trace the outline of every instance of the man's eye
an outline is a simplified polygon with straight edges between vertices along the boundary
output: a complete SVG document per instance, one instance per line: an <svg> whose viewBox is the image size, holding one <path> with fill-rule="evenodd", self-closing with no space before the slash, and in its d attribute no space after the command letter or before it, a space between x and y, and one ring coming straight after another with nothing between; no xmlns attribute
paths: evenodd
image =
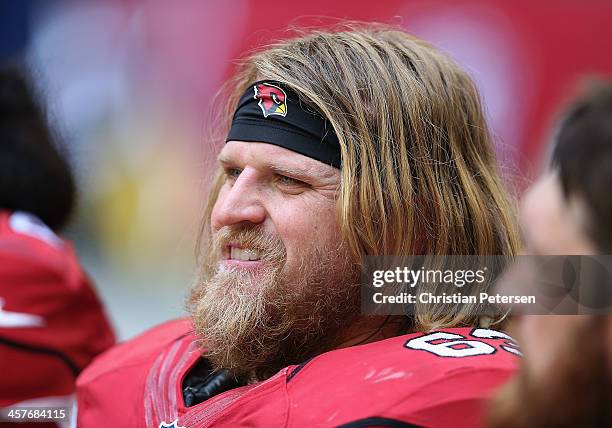
<svg viewBox="0 0 612 428"><path fill-rule="evenodd" d="M281 184L287 186L295 186L304 184L304 183L298 180L282 175L278 175L277 181Z"/></svg>
<svg viewBox="0 0 612 428"><path fill-rule="evenodd" d="M240 174L242 170L238 168L226 168L225 171L227 177L233 179L237 179Z"/></svg>

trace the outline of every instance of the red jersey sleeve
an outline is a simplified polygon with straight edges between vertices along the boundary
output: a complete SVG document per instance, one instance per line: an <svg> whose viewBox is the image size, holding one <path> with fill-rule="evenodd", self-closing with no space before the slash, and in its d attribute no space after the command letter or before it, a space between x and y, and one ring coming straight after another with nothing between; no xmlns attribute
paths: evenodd
<svg viewBox="0 0 612 428"><path fill-rule="evenodd" d="M114 334L88 278L81 268L70 244L58 237L35 218L25 213L9 213L3 210L0 214L0 369L3 373L0 406L6 406L42 397L63 396L74 393L76 376L94 357L114 344Z"/></svg>
<svg viewBox="0 0 612 428"><path fill-rule="evenodd" d="M156 327L129 341L116 346L97 358L77 379L77 405L78 409L77 426L83 428L105 427L110 422L118 426L145 427L145 392L147 376L158 356L172 344L190 333L192 329L190 321L182 319L168 322ZM163 383L168 395L176 393L174 384Z"/></svg>

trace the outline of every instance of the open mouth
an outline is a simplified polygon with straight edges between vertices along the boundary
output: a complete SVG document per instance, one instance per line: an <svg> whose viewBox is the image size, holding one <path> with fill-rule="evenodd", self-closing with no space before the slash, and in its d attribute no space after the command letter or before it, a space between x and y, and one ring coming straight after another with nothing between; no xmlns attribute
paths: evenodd
<svg viewBox="0 0 612 428"><path fill-rule="evenodd" d="M261 253L259 250L250 248L244 248L237 246L231 245L227 247L229 251L226 251L227 258L228 260L245 261L259 261L261 258Z"/></svg>

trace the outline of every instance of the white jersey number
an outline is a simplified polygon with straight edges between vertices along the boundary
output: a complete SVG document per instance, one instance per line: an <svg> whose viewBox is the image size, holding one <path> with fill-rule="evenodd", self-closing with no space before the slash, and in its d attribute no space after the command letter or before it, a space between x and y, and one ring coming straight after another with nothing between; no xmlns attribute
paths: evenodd
<svg viewBox="0 0 612 428"><path fill-rule="evenodd" d="M410 349L427 351L441 357L459 358L482 355L487 355L495 353L497 348L485 342L478 340L472 340L462 335L445 332L436 332L409 340L405 345L406 348ZM473 330L470 334L471 338L482 339L502 339L506 341L499 348L516 355L521 355L511 337L504 333L488 329L478 328Z"/></svg>

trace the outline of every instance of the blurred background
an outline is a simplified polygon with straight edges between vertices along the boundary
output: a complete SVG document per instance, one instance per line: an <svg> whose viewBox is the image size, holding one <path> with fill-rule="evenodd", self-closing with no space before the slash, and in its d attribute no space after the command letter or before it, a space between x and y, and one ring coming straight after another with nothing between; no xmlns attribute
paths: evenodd
<svg viewBox="0 0 612 428"><path fill-rule="evenodd" d="M160 322L184 314L183 301L194 274L194 245L215 149L208 142L213 97L234 68L237 60L261 45L288 36L288 27L325 27L344 19L393 24L429 41L452 56L470 72L481 90L503 170L510 184L519 192L540 171L551 124L559 105L574 93L577 82L590 76L612 76L612 3L608 0L470 0L418 0L271 2L255 0L183 0L179 2L156 0L50 1L38 0L0 1L0 61L25 58L34 72L48 114L65 147L76 174L80 196L78 211L65 235L74 242L84 266L93 279L120 339L127 339Z"/></svg>

